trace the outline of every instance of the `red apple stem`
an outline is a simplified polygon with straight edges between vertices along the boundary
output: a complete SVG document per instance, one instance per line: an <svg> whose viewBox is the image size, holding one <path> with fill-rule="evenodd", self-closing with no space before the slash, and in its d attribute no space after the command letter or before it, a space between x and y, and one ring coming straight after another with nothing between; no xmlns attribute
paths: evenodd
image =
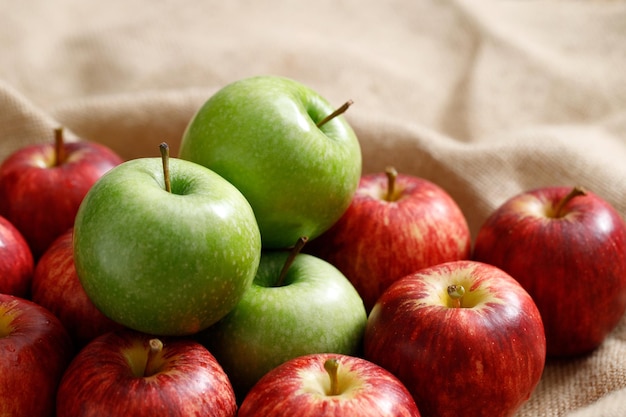
<svg viewBox="0 0 626 417"><path fill-rule="evenodd" d="M563 213L564 207L574 198L578 196L585 195L587 194L586 190L581 186L575 186L565 197L560 200L556 208L554 214L555 218L563 217L565 213Z"/></svg>
<svg viewBox="0 0 626 417"><path fill-rule="evenodd" d="M59 127L54 129L55 141L55 161L54 166L60 166L65 162L66 158L65 147L64 142L64 131L63 127Z"/></svg>
<svg viewBox="0 0 626 417"><path fill-rule="evenodd" d="M393 201L395 192L395 185L398 174L397 170L394 167L390 166L385 169L385 171L388 181L386 197L386 201Z"/></svg>
<svg viewBox="0 0 626 417"><path fill-rule="evenodd" d="M338 369L339 363L338 359L334 358L328 358L324 363L324 368L329 375L330 383L330 389L327 395L334 396L339 395L338 380Z"/></svg>
<svg viewBox="0 0 626 417"><path fill-rule="evenodd" d="M340 115L346 112L349 107L353 104L353 100L349 100L344 103L344 104L328 115L323 119L316 123L316 125L318 128L322 126L331 120Z"/></svg>
<svg viewBox="0 0 626 417"><path fill-rule="evenodd" d="M144 369L144 376L150 376L156 374L158 371L158 363L154 361L163 348L163 344L161 340L157 338L153 338L148 341L149 349L145 366Z"/></svg>
<svg viewBox="0 0 626 417"><path fill-rule="evenodd" d="M275 286L279 287L283 285L288 271L297 256L301 251L304 246L308 241L308 237L304 236L299 238L294 246L291 251L285 263L282 268L277 282Z"/></svg>
<svg viewBox="0 0 626 417"><path fill-rule="evenodd" d="M164 142L159 145L162 161L164 178L165 188L166 192L171 192L170 174L169 167L169 147L167 143Z"/></svg>
<svg viewBox="0 0 626 417"><path fill-rule="evenodd" d="M458 284L454 284L447 287L447 292L449 296L452 301L452 308L462 308L462 299L465 293L465 289L463 285Z"/></svg>

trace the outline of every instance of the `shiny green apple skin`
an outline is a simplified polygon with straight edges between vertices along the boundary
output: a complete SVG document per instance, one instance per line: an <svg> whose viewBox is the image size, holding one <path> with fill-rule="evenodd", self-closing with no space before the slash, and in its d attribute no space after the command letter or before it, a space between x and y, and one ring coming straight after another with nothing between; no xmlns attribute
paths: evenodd
<svg viewBox="0 0 626 417"><path fill-rule="evenodd" d="M291 246L301 235L312 239L328 229L346 210L357 187L362 167L360 146L354 131L343 116L336 117L318 128L316 124L336 109L309 87L288 78L273 76L257 76L236 81L220 89L204 103L190 121L183 135L178 157L196 162L213 170L235 185L247 198L255 212L260 229L264 248L283 248Z"/></svg>
<svg viewBox="0 0 626 417"><path fill-rule="evenodd" d="M214 354L229 376L239 396L243 396L261 376L284 361L305 354L327 352L359 355L367 317L363 301L347 278L336 268L322 259L306 254L298 254L287 273L282 286L274 286L288 255L285 251L264 251L253 284L233 311L222 320L199 335L201 341Z"/></svg>
<svg viewBox="0 0 626 417"><path fill-rule="evenodd" d="M125 162L105 174L88 192L79 209L75 222L73 245L77 273L86 292L95 305L108 317L132 329L159 335L183 335L196 333L221 319L235 306L252 283L258 267L261 250L260 233L250 205L236 188L212 171L193 162L170 158L171 193L165 190L162 162L160 158L142 158Z"/></svg>

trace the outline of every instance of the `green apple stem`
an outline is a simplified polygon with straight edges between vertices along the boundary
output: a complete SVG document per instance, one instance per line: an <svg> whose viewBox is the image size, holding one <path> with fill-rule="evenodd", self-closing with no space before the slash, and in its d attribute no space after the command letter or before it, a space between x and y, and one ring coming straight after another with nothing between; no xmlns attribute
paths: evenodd
<svg viewBox="0 0 626 417"><path fill-rule="evenodd" d="M340 115L346 112L349 107L353 104L353 100L349 100L344 103L344 104L328 115L323 119L316 123L316 125L318 128L322 126L331 120Z"/></svg>
<svg viewBox="0 0 626 417"><path fill-rule="evenodd" d="M559 218L564 215L563 210L566 204L574 198L582 195L586 195L586 191L583 187L579 186L575 186L565 197L560 200L554 212L554 217Z"/></svg>
<svg viewBox="0 0 626 417"><path fill-rule="evenodd" d="M328 358L324 363L324 368L329 375L330 383L330 389L327 395L334 396L339 395L338 381L338 377L337 373L339 364L338 360L335 358Z"/></svg>
<svg viewBox="0 0 626 417"><path fill-rule="evenodd" d="M395 185L398 173L394 167L388 166L385 171L388 181L387 191L385 199L387 201L393 201L395 192Z"/></svg>
<svg viewBox="0 0 626 417"><path fill-rule="evenodd" d="M146 362L144 369L144 376L151 376L157 373L159 366L158 361L156 361L156 358L163 348L163 344L161 340L157 338L149 339L149 349Z"/></svg>
<svg viewBox="0 0 626 417"><path fill-rule="evenodd" d="M452 308L462 308L462 299L465 293L465 289L462 285L458 284L454 284L447 287L447 292L449 296L452 301Z"/></svg>
<svg viewBox="0 0 626 417"><path fill-rule="evenodd" d="M277 282L275 286L279 287L283 285L288 271L297 256L301 251L304 246L308 240L308 237L304 236L300 237L292 249L285 263L282 268Z"/></svg>
<svg viewBox="0 0 626 417"><path fill-rule="evenodd" d="M66 158L64 142L64 134L63 127L59 127L54 129L55 141L55 159L54 166L60 166L65 162Z"/></svg>
<svg viewBox="0 0 626 417"><path fill-rule="evenodd" d="M167 143L164 142L159 145L162 161L164 178L165 188L166 192L171 192L170 174L169 169L169 147Z"/></svg>

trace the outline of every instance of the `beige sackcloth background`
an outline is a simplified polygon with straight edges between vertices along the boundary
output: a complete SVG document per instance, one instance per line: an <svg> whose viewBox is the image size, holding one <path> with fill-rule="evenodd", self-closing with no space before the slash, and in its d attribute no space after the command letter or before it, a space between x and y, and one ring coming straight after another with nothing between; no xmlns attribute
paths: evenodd
<svg viewBox="0 0 626 417"><path fill-rule="evenodd" d="M346 115L361 140L365 172L379 171L391 163L401 171L428 178L445 188L461 205L474 233L491 210L516 193L539 186L581 184L605 198L626 216L626 3L622 1L546 1L406 0L384 1L348 0L287 1L147 0L110 0L103 2L76 0L0 0L0 159L25 144L52 140L52 129L59 125L81 138L105 143L125 157L158 156L158 143L168 141L175 152L184 127L196 109L217 89L236 79L259 74L286 75L307 84L338 105L351 98L355 102ZM626 416L626 324L625 320L596 352L579 359L548 363L538 388L518 416Z"/></svg>

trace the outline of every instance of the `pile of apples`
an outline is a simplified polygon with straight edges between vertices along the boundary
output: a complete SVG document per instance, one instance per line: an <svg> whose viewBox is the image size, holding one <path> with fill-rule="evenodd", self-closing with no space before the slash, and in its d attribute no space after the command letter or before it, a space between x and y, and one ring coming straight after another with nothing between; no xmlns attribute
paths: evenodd
<svg viewBox="0 0 626 417"><path fill-rule="evenodd" d="M158 144L159 155L124 161L108 148L90 141L64 141L62 128L55 131L55 142L19 148L0 164L0 416L265 416L513 416L532 394L540 380L547 358L574 358L598 348L626 311L626 224L620 214L599 196L578 187L545 187L513 196L496 209L472 239L463 211L447 192L432 182L387 168L383 173L362 174L360 143L343 115L351 101L336 109L312 89L286 77L260 76L235 81L211 96L192 118L181 139L178 157L170 157L167 143Z"/></svg>

